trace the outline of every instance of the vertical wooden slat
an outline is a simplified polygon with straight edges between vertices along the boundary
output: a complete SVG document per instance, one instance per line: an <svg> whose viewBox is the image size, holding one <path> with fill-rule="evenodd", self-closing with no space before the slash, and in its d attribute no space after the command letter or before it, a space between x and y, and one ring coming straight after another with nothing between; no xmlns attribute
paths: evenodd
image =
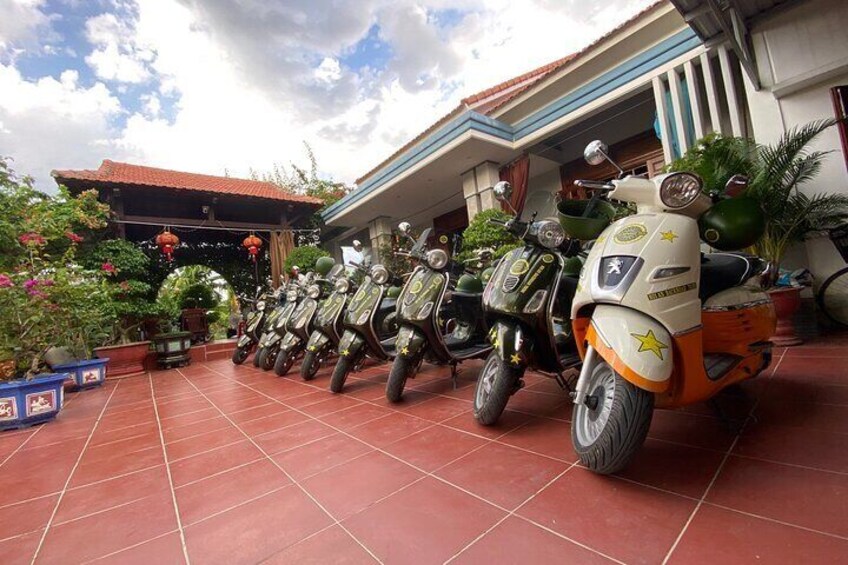
<svg viewBox="0 0 848 565"><path fill-rule="evenodd" d="M721 117L718 94L718 90L711 64L709 52L701 54L701 65L704 78L704 83L706 94L712 131L716 133L722 133Z"/></svg>
<svg viewBox="0 0 848 565"><path fill-rule="evenodd" d="M687 123L685 119L685 106L683 102L681 85L679 76L676 70L672 69L667 74L672 104L672 118L674 122L679 150L683 155L690 146L690 142L687 130Z"/></svg>
<svg viewBox="0 0 848 565"><path fill-rule="evenodd" d="M652 82L658 121L659 122L661 139L662 139L663 154L666 162L669 163L673 160L672 143L670 137L667 118L667 111L664 87L661 77L654 77Z"/></svg>
<svg viewBox="0 0 848 565"><path fill-rule="evenodd" d="M718 47L718 54L728 107L732 133L735 136L741 136L744 134L742 122L742 117L738 100L736 86L736 82L730 58L729 52L726 46L723 45Z"/></svg>
<svg viewBox="0 0 848 565"><path fill-rule="evenodd" d="M694 123L694 134L697 140L701 138L706 134L703 118L703 113L698 86L698 79L693 62L690 60L684 63L684 71L686 79L688 92Z"/></svg>

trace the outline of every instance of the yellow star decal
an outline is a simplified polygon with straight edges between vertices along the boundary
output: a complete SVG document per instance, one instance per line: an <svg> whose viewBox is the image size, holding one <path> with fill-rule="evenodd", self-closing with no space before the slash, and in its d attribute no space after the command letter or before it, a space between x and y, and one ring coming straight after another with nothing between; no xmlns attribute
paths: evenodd
<svg viewBox="0 0 848 565"><path fill-rule="evenodd" d="M660 360L664 360L662 352L663 349L668 349L668 346L659 341L655 336L652 330L649 330L645 335L641 335L634 333L629 334L636 339L640 344L638 352L653 352Z"/></svg>
<svg viewBox="0 0 848 565"><path fill-rule="evenodd" d="M519 365L521 362L521 357L518 353L514 353L510 358L511 363L515 365Z"/></svg>
<svg viewBox="0 0 848 565"><path fill-rule="evenodd" d="M404 346L401 350L400 353L403 355L407 355L409 352L408 347Z"/></svg>
<svg viewBox="0 0 848 565"><path fill-rule="evenodd" d="M309 346L309 351L313 351L314 352L316 348L315 348L314 344L313 346Z"/></svg>
<svg viewBox="0 0 848 565"><path fill-rule="evenodd" d="M670 231L661 232L661 240L668 241L673 243L675 239L679 237L677 234L675 234L672 230L668 230Z"/></svg>
<svg viewBox="0 0 848 565"><path fill-rule="evenodd" d="M341 351L341 355L344 357L347 357L349 354L349 350L347 349L345 349Z"/></svg>
<svg viewBox="0 0 848 565"><path fill-rule="evenodd" d="M495 338L492 343L492 344L494 348L498 348L500 344L498 339L496 336Z"/></svg>

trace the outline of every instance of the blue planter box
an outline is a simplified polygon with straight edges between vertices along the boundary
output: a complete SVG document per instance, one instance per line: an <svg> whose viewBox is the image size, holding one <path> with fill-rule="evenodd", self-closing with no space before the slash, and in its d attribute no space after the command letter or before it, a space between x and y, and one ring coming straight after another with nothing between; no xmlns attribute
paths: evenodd
<svg viewBox="0 0 848 565"><path fill-rule="evenodd" d="M105 380L106 374L106 368L109 358L96 358L98 359L82 360L60 365L54 365L52 368L57 371L68 374L75 385L79 389L84 389L102 385Z"/></svg>
<svg viewBox="0 0 848 565"><path fill-rule="evenodd" d="M47 373L36 376L33 380L19 380L0 383L0 430L24 427L49 420L54 418L62 408L64 397L63 384L67 377L66 373Z"/></svg>

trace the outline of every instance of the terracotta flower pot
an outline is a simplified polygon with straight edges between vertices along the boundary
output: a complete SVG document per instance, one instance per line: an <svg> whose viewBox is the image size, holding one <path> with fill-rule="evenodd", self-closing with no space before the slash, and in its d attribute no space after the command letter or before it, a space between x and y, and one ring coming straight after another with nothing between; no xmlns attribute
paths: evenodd
<svg viewBox="0 0 848 565"><path fill-rule="evenodd" d="M150 341L143 341L113 346L97 348L94 350L96 355L100 358L110 358L107 367L107 372L110 377L116 377L144 371L144 360L147 355L150 348Z"/></svg>
<svg viewBox="0 0 848 565"><path fill-rule="evenodd" d="M803 340L797 336L792 318L801 306L801 289L796 287L780 287L767 291L774 305L777 318L777 326L775 334L771 340L775 345L781 347L794 346L803 343Z"/></svg>

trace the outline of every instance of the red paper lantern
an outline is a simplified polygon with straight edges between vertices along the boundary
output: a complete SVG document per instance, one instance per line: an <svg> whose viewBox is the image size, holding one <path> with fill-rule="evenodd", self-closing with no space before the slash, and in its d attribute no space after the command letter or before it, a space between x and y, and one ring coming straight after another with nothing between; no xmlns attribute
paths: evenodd
<svg viewBox="0 0 848 565"><path fill-rule="evenodd" d="M171 262L174 249L180 244L180 239L174 234L173 234L166 228L163 232L157 235L155 242L160 249L160 252L166 255L168 261Z"/></svg>
<svg viewBox="0 0 848 565"><path fill-rule="evenodd" d="M242 244L248 251L253 261L255 262L261 246L263 241L258 237L253 234L251 234L243 240Z"/></svg>

